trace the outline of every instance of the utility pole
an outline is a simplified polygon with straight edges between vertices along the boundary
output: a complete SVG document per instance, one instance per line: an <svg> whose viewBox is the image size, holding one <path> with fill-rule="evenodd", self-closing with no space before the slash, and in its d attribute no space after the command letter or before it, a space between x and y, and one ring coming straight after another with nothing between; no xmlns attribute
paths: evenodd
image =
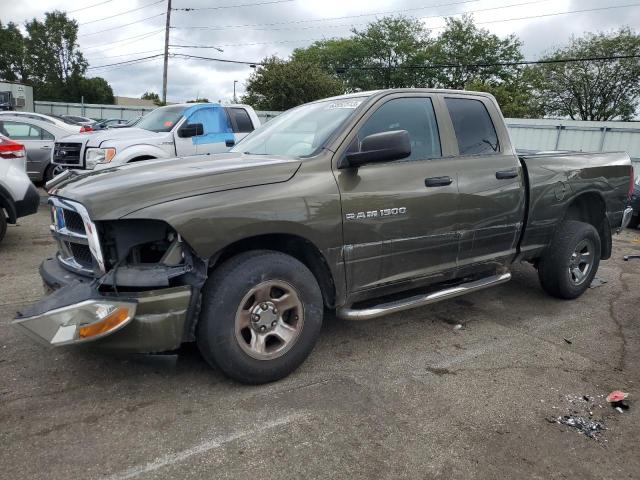
<svg viewBox="0 0 640 480"><path fill-rule="evenodd" d="M234 104L237 103L236 90L236 84L239 81L235 80L233 82L233 102Z"/></svg>
<svg viewBox="0 0 640 480"><path fill-rule="evenodd" d="M165 35L164 58L163 79L162 96L162 100L163 104L166 104L167 90L168 60L169 47L170 27L171 5L171 0L167 0L167 7L166 20Z"/></svg>

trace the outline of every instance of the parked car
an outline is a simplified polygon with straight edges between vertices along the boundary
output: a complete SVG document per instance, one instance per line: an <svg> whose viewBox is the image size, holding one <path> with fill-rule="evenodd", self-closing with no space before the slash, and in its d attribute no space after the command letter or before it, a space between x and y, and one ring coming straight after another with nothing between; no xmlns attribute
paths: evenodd
<svg viewBox="0 0 640 480"><path fill-rule="evenodd" d="M0 117L0 134L4 135L23 144L26 148L27 158L27 173L33 182L47 182L63 169L51 164L51 159L54 142L76 133L75 127L63 124L61 125L40 120L38 117L4 115Z"/></svg>
<svg viewBox="0 0 640 480"><path fill-rule="evenodd" d="M125 126L131 121L122 119L105 119L95 123L93 126L94 131L101 130L109 128L113 128L119 126Z"/></svg>
<svg viewBox="0 0 640 480"><path fill-rule="evenodd" d="M80 133L90 131L87 127L65 119L56 115L48 115L31 112L13 111L0 111L0 120L6 115L15 116L37 120L52 124L63 129L68 129L70 133Z"/></svg>
<svg viewBox="0 0 640 480"><path fill-rule="evenodd" d="M631 200L631 206L633 210L632 218L630 222L629 227L633 228L637 228L640 224L640 176L637 176L635 180Z"/></svg>
<svg viewBox="0 0 640 480"><path fill-rule="evenodd" d="M5 237L8 223L16 224L17 219L37 212L39 204L39 195L26 173L26 153L23 145L0 134L0 242Z"/></svg>
<svg viewBox="0 0 640 480"><path fill-rule="evenodd" d="M260 122L255 112L251 107L243 105L222 106L214 103L205 104L181 104L161 107L145 115L130 128L112 129L98 132L90 136L80 135L66 138L55 145L53 163L68 168L90 170L107 168L131 162L143 160L169 158L197 154L224 152L258 126Z"/></svg>
<svg viewBox="0 0 640 480"><path fill-rule="evenodd" d="M341 320L369 320L504 283L510 279L512 265L525 261L536 266L542 288L552 296L571 300L586 292L602 260L611 257L612 233L630 222L629 201L633 170L627 153L581 153L516 155L496 100L490 94L448 90L398 89L353 94L309 103L285 112L250 134L227 153L129 165L87 175L69 170L53 180L50 199L53 217L52 233L60 246L56 257L44 260L40 270L44 283L56 292L19 314L15 324L51 346L85 344L109 350L151 352L175 349L183 342L196 341L205 359L239 382L267 383L288 375L306 359L318 339L325 309L333 310ZM153 124L177 123L179 110L153 116Z"/></svg>

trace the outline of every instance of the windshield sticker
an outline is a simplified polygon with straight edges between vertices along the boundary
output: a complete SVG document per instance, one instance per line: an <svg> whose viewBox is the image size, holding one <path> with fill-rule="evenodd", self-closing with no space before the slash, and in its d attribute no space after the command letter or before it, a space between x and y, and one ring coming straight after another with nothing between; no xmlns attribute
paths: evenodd
<svg viewBox="0 0 640 480"><path fill-rule="evenodd" d="M171 121L165 121L164 123L164 127L171 127L173 126L173 122Z"/></svg>
<svg viewBox="0 0 640 480"><path fill-rule="evenodd" d="M345 101L333 102L326 107L326 109L354 109L358 107L362 102L362 100L349 100Z"/></svg>

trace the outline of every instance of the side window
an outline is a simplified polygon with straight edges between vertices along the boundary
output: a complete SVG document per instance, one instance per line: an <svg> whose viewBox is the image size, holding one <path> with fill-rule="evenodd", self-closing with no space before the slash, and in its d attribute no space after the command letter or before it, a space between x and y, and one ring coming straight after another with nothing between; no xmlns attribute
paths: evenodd
<svg viewBox="0 0 640 480"><path fill-rule="evenodd" d="M27 124L19 122L12 122L6 121L0 123L4 123L3 128L9 138L16 140L31 140L36 139L30 136L31 131L31 127Z"/></svg>
<svg viewBox="0 0 640 480"><path fill-rule="evenodd" d="M195 123L201 123L203 126L203 136L193 137L194 143L212 143L223 142L228 139L233 139L233 133L227 116L224 109L218 106L211 107L198 108L187 117L187 122L192 124Z"/></svg>
<svg viewBox="0 0 640 480"><path fill-rule="evenodd" d="M253 131L254 127L250 118L246 110L239 108L230 108L229 111L234 120L237 127L237 133L248 133Z"/></svg>
<svg viewBox="0 0 640 480"><path fill-rule="evenodd" d="M459 155L492 154L499 151L499 143L493 123L485 106L481 101L473 99L451 98L445 98L446 104L449 111L457 139L459 151Z"/></svg>
<svg viewBox="0 0 640 480"><path fill-rule="evenodd" d="M402 98L391 100L382 105L363 125L358 133L358 142L362 141L366 136L377 133L398 130L405 130L409 133L411 144L411 155L402 161L420 160L442 156L438 129L432 102L430 98L414 98Z"/></svg>
<svg viewBox="0 0 640 480"><path fill-rule="evenodd" d="M55 136L48 131L44 129L39 129L41 130L41 134L40 138L43 140L55 140Z"/></svg>

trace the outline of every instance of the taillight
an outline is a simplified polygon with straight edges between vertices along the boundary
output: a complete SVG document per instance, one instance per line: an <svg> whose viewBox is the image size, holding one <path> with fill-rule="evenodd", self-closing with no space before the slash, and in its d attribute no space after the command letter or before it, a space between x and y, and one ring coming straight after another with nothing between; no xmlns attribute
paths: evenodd
<svg viewBox="0 0 640 480"><path fill-rule="evenodd" d="M89 125L83 125L80 130L80 133L91 132L93 131L93 128Z"/></svg>
<svg viewBox="0 0 640 480"><path fill-rule="evenodd" d="M10 143L8 144L0 145L0 158L6 159L10 159L23 158L26 156L24 147L20 144L14 143Z"/></svg>

